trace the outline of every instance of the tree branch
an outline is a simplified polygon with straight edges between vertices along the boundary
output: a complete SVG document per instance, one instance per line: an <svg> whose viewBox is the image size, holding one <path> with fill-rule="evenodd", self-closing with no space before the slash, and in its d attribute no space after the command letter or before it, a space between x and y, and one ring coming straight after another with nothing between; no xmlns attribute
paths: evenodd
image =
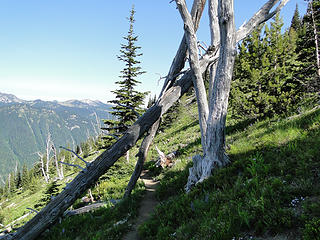
<svg viewBox="0 0 320 240"><path fill-rule="evenodd" d="M174 83L176 79L176 75L184 68L185 60L186 62L187 50L187 45L186 38L187 37L183 36L178 50L174 59L172 63L168 74L165 82L164 83L162 90L159 96L159 99L165 91L174 84ZM192 16L194 29L197 30L199 26L200 21L204 8L206 1L207 0L194 0L192 8L191 13Z"/></svg>
<svg viewBox="0 0 320 240"><path fill-rule="evenodd" d="M59 161L59 163L64 164L68 166L80 168L78 169L83 170L85 169L79 165L75 164L66 163L66 162Z"/></svg>
<svg viewBox="0 0 320 240"><path fill-rule="evenodd" d="M288 0L270 0L262 6L251 18L249 21L239 28L236 34L236 41L238 42L245 38L246 37L258 26L263 23L267 21L271 18L277 13L290 1ZM271 9L280 1L280 3L276 9L272 12L271 11L270 13Z"/></svg>
<svg viewBox="0 0 320 240"><path fill-rule="evenodd" d="M58 147L61 148L72 153L76 156L87 165L86 166L87 168L90 164L90 163L86 161L76 153L72 150L69 149L62 146Z"/></svg>
<svg viewBox="0 0 320 240"><path fill-rule="evenodd" d="M141 116L133 107L124 105L119 103L116 104L122 107L128 108L128 109L132 110L132 111L137 117L138 118L142 117Z"/></svg>
<svg viewBox="0 0 320 240"><path fill-rule="evenodd" d="M140 146L138 154L137 153L138 160L136 164L135 169L126 188L125 192L124 197L128 197L131 193L136 184L137 181L141 174L145 160L146 160L149 148L155 136L159 126L160 122L160 117L152 126L149 131L145 138L143 140Z"/></svg>
<svg viewBox="0 0 320 240"><path fill-rule="evenodd" d="M197 98L199 118L200 127L201 131L201 140L204 147L205 141L207 126L207 121L209 110L206 91L203 79L199 61L198 52L197 39L194 28L192 18L187 8L185 0L176 0L177 6L184 23L185 36L188 47L189 55L190 61L189 59L190 66L194 74L193 82Z"/></svg>
<svg viewBox="0 0 320 240"><path fill-rule="evenodd" d="M40 212L36 210L31 208L25 208L32 211L30 212L33 212L37 214Z"/></svg>

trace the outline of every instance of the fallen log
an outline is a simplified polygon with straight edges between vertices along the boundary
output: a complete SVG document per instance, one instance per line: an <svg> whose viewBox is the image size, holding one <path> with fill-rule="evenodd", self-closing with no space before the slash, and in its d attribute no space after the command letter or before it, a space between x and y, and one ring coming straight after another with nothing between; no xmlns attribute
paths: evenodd
<svg viewBox="0 0 320 240"><path fill-rule="evenodd" d="M132 175L128 184L125 192L124 197L129 197L137 181L141 174L145 160L147 157L149 147L153 140L158 129L160 123L160 119L154 123L144 140L143 140L139 150L138 156L138 160L136 164L135 169ZM168 74L166 77L162 90L160 94L159 99L161 99L166 90L172 86L175 82L178 76L185 72L181 72L184 67L186 59L187 53L187 46L186 37L184 36L181 41L179 48L174 59L172 63ZM205 6L206 0L194 0L191 12L193 22L195 29L198 29L201 17Z"/></svg>
<svg viewBox="0 0 320 240"><path fill-rule="evenodd" d="M159 118L152 126L149 131L147 135L142 142L139 151L137 155L138 156L138 160L136 164L135 169L126 188L125 192L124 197L129 197L136 184L137 181L141 174L145 160L146 160L149 148L155 136L160 123L160 119Z"/></svg>
<svg viewBox="0 0 320 240"><path fill-rule="evenodd" d="M14 233L12 234L8 234L4 239L9 240L14 239L29 240L34 239L38 236L51 225L57 221L58 219L73 203L77 199L98 180L98 178L102 175L122 156L132 147L133 147L139 138L143 136L150 128L181 96L188 91L192 84L192 72L189 70L171 87L163 94L161 98L140 117L115 144L109 149L104 152L100 155L75 177L73 181L66 185L63 191L59 194L46 206L28 222ZM201 59L201 65L204 72L208 65L212 60L213 55L207 54Z"/></svg>
<svg viewBox="0 0 320 240"><path fill-rule="evenodd" d="M72 210L68 210L63 213L64 217L67 217L81 214L90 212L99 208L103 207L107 205L107 202L98 202L76 209ZM118 203L121 200L112 200L111 203L114 204Z"/></svg>
<svg viewBox="0 0 320 240"><path fill-rule="evenodd" d="M172 167L174 164L173 159L176 157L178 152L176 151L172 152L167 155L165 154L156 146L156 150L157 150L159 156L155 164L156 167L163 167L161 168Z"/></svg>

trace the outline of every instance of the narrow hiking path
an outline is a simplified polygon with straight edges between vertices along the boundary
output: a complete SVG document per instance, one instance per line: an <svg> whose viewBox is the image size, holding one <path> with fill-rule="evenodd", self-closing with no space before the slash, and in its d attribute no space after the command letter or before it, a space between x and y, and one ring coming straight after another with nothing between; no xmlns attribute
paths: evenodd
<svg viewBox="0 0 320 240"><path fill-rule="evenodd" d="M158 202L156 199L155 195L155 191L156 187L159 183L158 181L154 181L150 175L149 175L147 170L143 170L140 177L143 181L145 185L146 189L146 192L140 206L138 218L135 220L135 224L133 225L133 229L125 235L123 239L126 240L137 240L139 239L138 232L138 226L144 222L149 216L153 211L154 207L156 206Z"/></svg>

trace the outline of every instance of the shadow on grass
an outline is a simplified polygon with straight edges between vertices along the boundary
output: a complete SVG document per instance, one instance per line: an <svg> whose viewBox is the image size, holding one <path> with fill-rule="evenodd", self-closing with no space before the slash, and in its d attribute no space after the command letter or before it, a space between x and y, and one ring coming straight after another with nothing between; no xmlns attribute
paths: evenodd
<svg viewBox="0 0 320 240"><path fill-rule="evenodd" d="M220 179L213 177L217 182L213 183L214 189L217 187L222 187L233 183L237 177L245 172L251 161L257 154L261 155L266 165L269 169L265 177L280 176L292 181L296 179L307 179L311 177L313 182L320 182L320 150L320 131L312 131L300 138L290 141L283 145L279 146L258 146L253 150L230 155L231 164L221 170L220 168L217 172ZM160 200L164 200L175 195L179 195L183 189L188 177L188 170L192 165L191 161L183 170L179 171L172 170L164 172L164 176L157 191L157 195ZM316 113L312 113L293 121L296 126L302 129L307 128L313 124L312 120L319 116L320 110ZM201 148L201 138L199 138L185 147L180 149L182 155L179 157L189 157L190 151L198 146ZM280 127L285 129L290 127L291 123L284 123L266 130L264 134L274 131L274 128ZM239 126L245 127L248 123L241 122ZM270 122L264 123L260 127L267 126ZM212 185L207 183L211 179L204 181L205 185ZM238 129L238 126L233 126L233 130ZM307 194L307 190L303 190L304 193ZM233 131L230 128L228 132ZM306 188L311 187L306 185Z"/></svg>
<svg viewBox="0 0 320 240"><path fill-rule="evenodd" d="M144 191L140 189L138 189L128 198L121 200L118 204L114 205L109 204L94 211L87 213L64 218L60 223L57 223L39 237L39 240L51 240L94 239L109 239L120 240L130 229L129 221L134 220L137 216L140 203L143 197Z"/></svg>
<svg viewBox="0 0 320 240"><path fill-rule="evenodd" d="M264 135L271 134L277 130L287 131L290 129L294 128L304 131L302 130L307 130L311 128L313 124L314 125L320 125L320 109L316 109L316 110L306 113L301 116L294 117L283 119L277 124L268 128L264 131L257 135L256 134L256 138L260 138ZM280 120L273 121L271 120L272 121L267 121L260 126L259 127L259 128L264 127L268 125L273 122L280 121ZM314 130L318 131L318 128Z"/></svg>
<svg viewBox="0 0 320 240"><path fill-rule="evenodd" d="M247 120L243 120L236 123L232 125L227 125L226 128L226 134L232 134L236 132L237 131L242 131L248 127L249 125L253 124L258 120L256 119L245 119Z"/></svg>
<svg viewBox="0 0 320 240"><path fill-rule="evenodd" d="M197 119L196 121L194 121L189 124L184 126L179 129L174 131L171 133L167 135L167 139L168 138L172 137L176 135L182 131L185 131L190 128L197 126L199 123Z"/></svg>

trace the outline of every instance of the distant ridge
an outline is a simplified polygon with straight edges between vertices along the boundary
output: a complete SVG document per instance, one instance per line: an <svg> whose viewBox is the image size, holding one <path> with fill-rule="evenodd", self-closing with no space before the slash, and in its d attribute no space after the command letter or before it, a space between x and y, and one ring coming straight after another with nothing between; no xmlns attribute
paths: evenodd
<svg viewBox="0 0 320 240"><path fill-rule="evenodd" d="M20 103L25 102L25 100L20 99L16 97L16 96L12 94L8 94L0 92L0 103Z"/></svg>
<svg viewBox="0 0 320 240"><path fill-rule="evenodd" d="M23 100L14 95L0 92L0 177L6 175L15 168L17 163L20 168L24 164L30 167L38 160L35 152L45 152L45 142L49 131L56 146L67 146L74 147L84 141L89 137L99 135L101 124L101 119L107 119L112 117L109 112L111 106L100 101L95 101L87 99L83 100L70 100L61 102L55 101L44 101L39 99L31 101Z"/></svg>

